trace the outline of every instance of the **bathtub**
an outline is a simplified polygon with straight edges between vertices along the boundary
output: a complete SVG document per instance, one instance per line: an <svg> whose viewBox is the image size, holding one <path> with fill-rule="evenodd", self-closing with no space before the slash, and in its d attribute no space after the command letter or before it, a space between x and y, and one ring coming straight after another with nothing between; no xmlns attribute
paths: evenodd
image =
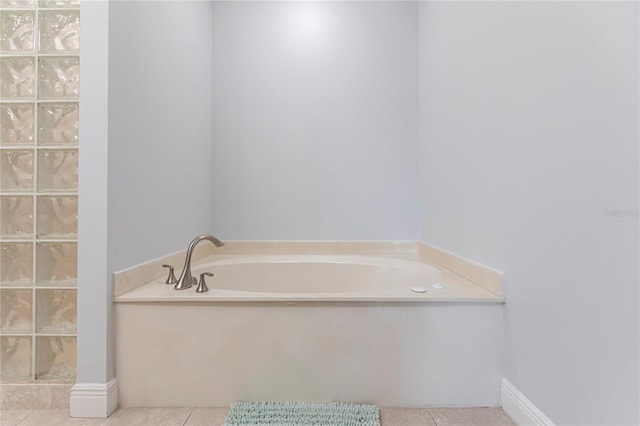
<svg viewBox="0 0 640 426"><path fill-rule="evenodd" d="M441 406L497 406L499 402L503 299L450 270L414 260L371 255L331 254L221 254L205 257L192 266L194 277L203 272L215 273L207 281L210 292L199 294L193 288L177 291L160 276L125 291L115 291L116 368L121 407L148 406L227 406L238 400L281 400L369 402L384 406L418 407ZM426 293L412 292L415 287L425 287Z"/></svg>
<svg viewBox="0 0 640 426"><path fill-rule="evenodd" d="M253 257L215 262L199 266L193 273L211 272L215 274L211 280L212 288L224 290L265 293L310 294L358 294L363 296L380 294L395 295L410 295L412 286L431 286L441 280L441 273L435 268L415 262L383 258L359 256L308 256L275 256Z"/></svg>
<svg viewBox="0 0 640 426"><path fill-rule="evenodd" d="M197 302L220 301L376 301L502 301L499 297L451 272L418 262L400 259L371 256L334 255L253 255L249 256L232 256L198 263L192 267L192 275L197 277L204 272L214 273L214 277L207 277L207 285L210 291L206 293L195 293L194 288L186 290L175 290L173 286L164 284L163 278L158 278L126 294L116 298L116 302L126 302L130 300L142 300L168 303L182 301Z"/></svg>

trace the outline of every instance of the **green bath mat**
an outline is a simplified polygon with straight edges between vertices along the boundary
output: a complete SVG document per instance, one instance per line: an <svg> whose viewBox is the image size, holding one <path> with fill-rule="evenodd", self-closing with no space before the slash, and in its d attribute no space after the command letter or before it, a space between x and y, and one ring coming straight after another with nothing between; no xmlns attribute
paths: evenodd
<svg viewBox="0 0 640 426"><path fill-rule="evenodd" d="M286 402L248 402L242 401L233 403L224 426L257 426L268 425L291 426L309 425L322 426L380 426L378 406L372 405L334 402L326 403Z"/></svg>

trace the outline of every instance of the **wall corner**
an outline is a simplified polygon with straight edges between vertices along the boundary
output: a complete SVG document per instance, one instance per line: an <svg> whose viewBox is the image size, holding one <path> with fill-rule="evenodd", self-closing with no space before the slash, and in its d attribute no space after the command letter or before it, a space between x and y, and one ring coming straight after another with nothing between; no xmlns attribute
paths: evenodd
<svg viewBox="0 0 640 426"><path fill-rule="evenodd" d="M501 405L503 409L517 425L553 426L554 424L550 419L527 398L506 378L502 378L501 389Z"/></svg>

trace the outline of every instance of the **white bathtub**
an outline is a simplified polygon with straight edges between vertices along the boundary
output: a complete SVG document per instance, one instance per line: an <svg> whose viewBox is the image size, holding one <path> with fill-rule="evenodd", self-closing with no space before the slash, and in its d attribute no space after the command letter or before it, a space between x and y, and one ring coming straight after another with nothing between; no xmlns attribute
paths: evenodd
<svg viewBox="0 0 640 426"><path fill-rule="evenodd" d="M193 273L197 275L201 272L213 272L215 277L209 278L210 288L250 292L303 293L353 293L372 294L383 292L390 294L411 294L411 286L430 286L441 280L442 275L437 269L420 263L400 260L361 256L323 256L304 255L300 256L272 256L254 257L214 262L198 266Z"/></svg>
<svg viewBox="0 0 640 426"><path fill-rule="evenodd" d="M178 292L158 278L115 296L116 368L121 406L227 406L237 400L361 401L386 406L422 407L435 406L494 406L499 404L502 299L451 271L413 261L364 255L221 255L204 258L192 267L194 275L207 271L216 274L208 280L209 293L195 294L195 287ZM427 287L427 292L422 294L411 292L413 286ZM441 282L447 287L438 290L431 286Z"/></svg>

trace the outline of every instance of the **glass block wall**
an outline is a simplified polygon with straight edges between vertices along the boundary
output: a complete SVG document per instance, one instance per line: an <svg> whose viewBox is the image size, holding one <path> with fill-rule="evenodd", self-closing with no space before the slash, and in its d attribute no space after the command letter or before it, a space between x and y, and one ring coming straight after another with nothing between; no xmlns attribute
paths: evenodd
<svg viewBox="0 0 640 426"><path fill-rule="evenodd" d="M76 288L77 224L79 80L79 0L0 0L0 381L5 382L74 382L76 367Z"/></svg>

